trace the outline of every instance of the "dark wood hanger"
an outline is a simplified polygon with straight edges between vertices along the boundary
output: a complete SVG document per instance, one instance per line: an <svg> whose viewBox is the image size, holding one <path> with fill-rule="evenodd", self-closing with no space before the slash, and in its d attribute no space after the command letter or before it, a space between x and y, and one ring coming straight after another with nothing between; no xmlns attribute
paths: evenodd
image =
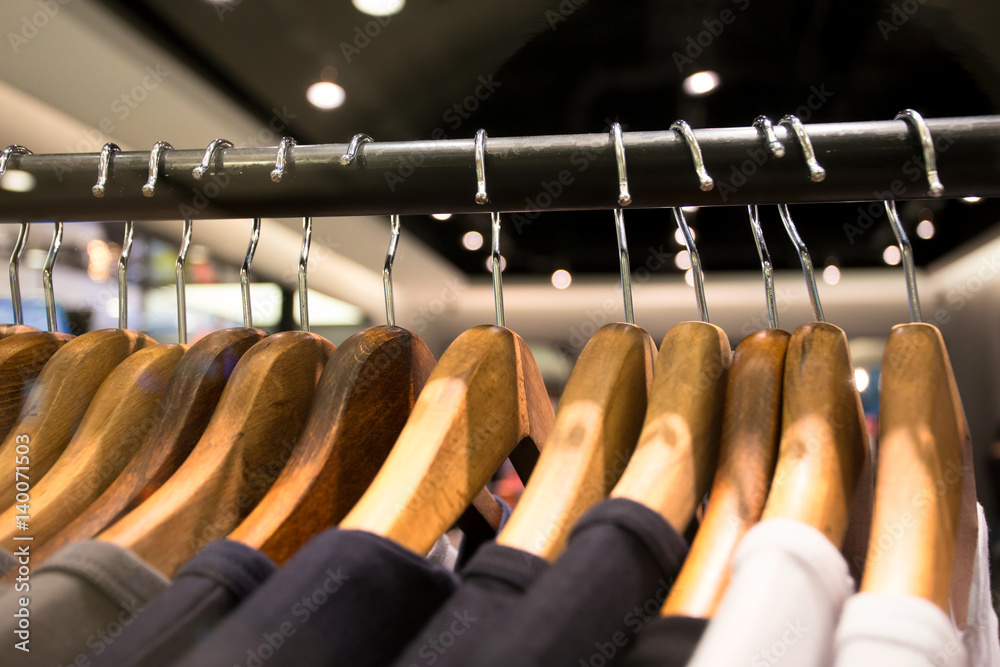
<svg viewBox="0 0 1000 667"><path fill-rule="evenodd" d="M228 535L253 508L275 480L290 455L305 422L319 376L334 346L324 338L300 330L270 335L251 347L237 363L202 438L173 475L141 504L100 534L97 538L128 548L169 577L205 543Z"/></svg>
<svg viewBox="0 0 1000 667"><path fill-rule="evenodd" d="M779 329L765 329L746 337L734 351L727 384L718 464L706 511L683 567L661 611L664 616L711 618L728 585L731 573L731 558L740 540L759 519L763 511L774 469L780 434L783 378L786 351L791 334Z"/></svg>
<svg viewBox="0 0 1000 667"><path fill-rule="evenodd" d="M55 352L74 337L66 333L32 331L0 338L0 443L4 439L17 421L32 386L43 367Z"/></svg>
<svg viewBox="0 0 1000 667"><path fill-rule="evenodd" d="M267 494L228 537L261 550L278 563L284 563L313 535L339 522L361 497L389 454L434 366L434 358L424 342L415 334L399 327L377 326L353 335L333 352L322 374L305 428L286 466Z"/></svg>
<svg viewBox="0 0 1000 667"><path fill-rule="evenodd" d="M70 441L99 387L116 366L136 351L156 343L152 338L136 331L121 329L105 329L84 334L67 342L55 352L39 373L17 422L11 429L0 447L0 461L4 461L3 468L7 472L0 481L0 507L9 508L15 503L15 478L14 469L16 438L26 435L31 446L30 483L37 484L54 464Z"/></svg>
<svg viewBox="0 0 1000 667"><path fill-rule="evenodd" d="M43 545L35 545L35 562L41 562L70 542L93 538L119 518L139 505L171 477L197 443L206 428L234 368L245 352L266 335L262 330L242 327L212 332L191 346L181 359L171 377L163 417L108 488L78 516Z"/></svg>
<svg viewBox="0 0 1000 667"><path fill-rule="evenodd" d="M532 477L497 542L554 561L563 550L571 529L586 510L608 494L625 468L638 440L646 410L657 352L655 344L645 331L633 325L618 323L604 326L592 337L578 358L560 401L553 425L546 440Z"/></svg>
<svg viewBox="0 0 1000 667"><path fill-rule="evenodd" d="M624 473L610 495L634 500L658 512L679 532L685 531L705 493L716 467L727 376L732 355L728 339L723 329L705 322L684 322L675 325L668 331L661 345L655 368L649 402L638 444Z"/></svg>
<svg viewBox="0 0 1000 667"><path fill-rule="evenodd" d="M538 446L545 441L553 421L552 406L539 371L526 343L512 331L498 326L478 326L463 333L450 345L432 372L390 454L365 493L340 524L342 528L363 530L381 535L417 553L426 554L440 535L450 528L508 456L524 481L537 460Z"/></svg>
<svg viewBox="0 0 1000 667"><path fill-rule="evenodd" d="M45 476L31 487L30 511L22 512L13 506L0 516L0 546L12 551L20 544L12 538L19 535L15 519L18 514L30 514L32 546L41 546L61 528L71 521L110 484L125 466L134 452L161 420L169 381L187 346L174 344L161 344L142 349L121 362L107 377L93 398L79 427L65 450Z"/></svg>

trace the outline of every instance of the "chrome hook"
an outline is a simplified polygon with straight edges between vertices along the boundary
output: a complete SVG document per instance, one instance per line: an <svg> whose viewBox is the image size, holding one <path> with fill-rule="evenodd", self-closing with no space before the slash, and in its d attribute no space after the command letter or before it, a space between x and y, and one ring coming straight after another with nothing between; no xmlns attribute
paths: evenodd
<svg viewBox="0 0 1000 667"><path fill-rule="evenodd" d="M672 208L677 226L681 230L691 262L691 266L700 318L704 322L709 322L709 318L704 288L704 279L702 266L692 233L688 226L683 212L680 207Z"/></svg>
<svg viewBox="0 0 1000 667"><path fill-rule="evenodd" d="M11 257L9 269L10 288L14 319L14 324L23 325L23 313L19 280L19 266L23 252L29 233L29 224L21 222L18 234ZM33 154L29 149L15 144L7 147L0 154L0 180L2 180L7 168L11 154L26 155Z"/></svg>
<svg viewBox="0 0 1000 667"><path fill-rule="evenodd" d="M289 150L296 145L295 139L291 137L283 137L278 147L276 158L275 167L270 173L271 180L276 183L281 182L284 172Z"/></svg>
<svg viewBox="0 0 1000 667"><path fill-rule="evenodd" d="M810 179L814 182L820 182L824 180L826 175L826 171L818 162L810 139L801 121L795 115L787 114L779 121L779 125L785 125L791 128L800 145L802 151L810 173Z"/></svg>
<svg viewBox="0 0 1000 667"><path fill-rule="evenodd" d="M110 157L113 152L120 152L120 148L112 142L108 142L101 149L99 161L99 170L97 182L92 188L92 192L94 196L100 198L104 196L110 165Z"/></svg>
<svg viewBox="0 0 1000 667"><path fill-rule="evenodd" d="M178 343L187 344L186 303L186 281L185 274L186 260L192 236L193 224L191 220L184 220L181 245L175 265L178 325Z"/></svg>
<svg viewBox="0 0 1000 667"><path fill-rule="evenodd" d="M299 301L300 323L302 331L310 332L308 301L307 268L310 249L313 221L311 216L305 216L303 219L303 238L301 247L298 271L298 285Z"/></svg>
<svg viewBox="0 0 1000 667"><path fill-rule="evenodd" d="M493 211L491 215L492 237L491 265L493 277L496 325L500 327L505 327L505 319L502 288L502 258L500 254L500 225L501 221L499 212Z"/></svg>
<svg viewBox="0 0 1000 667"><path fill-rule="evenodd" d="M779 158L785 156L785 148L777 138L774 132L772 123L768 117L764 115L759 115L754 120L752 125L764 140L772 156Z"/></svg>
<svg viewBox="0 0 1000 667"><path fill-rule="evenodd" d="M634 316L631 283L630 263L622 207L631 204L631 197L628 189L627 172L623 139L621 125L616 122L611 125L611 140L613 144L616 158L619 184L618 208L614 209L615 224L620 262L621 281L626 324L634 324Z"/></svg>
<svg viewBox="0 0 1000 667"><path fill-rule="evenodd" d="M747 208L751 227L761 264L765 288L768 320L770 328L775 329L779 326L772 264L759 221L757 206L748 204Z"/></svg>
<svg viewBox="0 0 1000 667"><path fill-rule="evenodd" d="M475 202L480 205L484 205L489 201L486 189L485 172L485 144L487 136L485 129L479 129L475 136L475 161L477 181L477 192L475 198Z"/></svg>
<svg viewBox="0 0 1000 667"><path fill-rule="evenodd" d="M936 163L936 155L931 133L923 117L916 111L912 109L905 109L897 114L894 119L906 121L917 130L922 151L928 185L928 195L932 197L941 197L944 192L944 187L939 178Z"/></svg>
<svg viewBox="0 0 1000 667"><path fill-rule="evenodd" d="M172 145L164 141L157 141L152 148L149 160L149 173L147 183L142 186L142 192L145 197L153 197L155 192L155 184L158 177L159 167L159 162L162 151L166 149L173 150Z"/></svg>
<svg viewBox="0 0 1000 667"><path fill-rule="evenodd" d="M815 321L826 322L820 301L816 284L813 265L807 247L799 235L790 215L787 205L782 204L777 206L787 233L798 251Z"/></svg>
<svg viewBox="0 0 1000 667"><path fill-rule="evenodd" d="M233 144L227 140L221 138L212 141L206 149L201 164L192 170L192 177L196 180L202 180L210 167L216 151L221 148L232 148Z"/></svg>
<svg viewBox="0 0 1000 667"><path fill-rule="evenodd" d="M52 271L61 246L63 233L63 222L55 222L52 241L43 269L42 277L48 332L56 332L56 315Z"/></svg>
<svg viewBox="0 0 1000 667"><path fill-rule="evenodd" d="M700 147L696 138L688 123L682 120L677 120L670 126L670 130L679 133L684 141L690 149L696 172L700 182L700 188L703 192L712 190L714 186L714 182L708 173L704 165L702 153Z"/></svg>
<svg viewBox="0 0 1000 667"><path fill-rule="evenodd" d="M374 141L369 135L362 133L358 133L352 137L347 150L339 159L341 165L346 166L350 164L356 157L361 146L366 143L370 143Z"/></svg>
<svg viewBox="0 0 1000 667"><path fill-rule="evenodd" d="M244 328L253 328L252 318L249 275L249 271L256 249L259 238L261 226L261 218L252 218L252 232L245 259L240 269L241 292L243 307Z"/></svg>
<svg viewBox="0 0 1000 667"><path fill-rule="evenodd" d="M395 326L394 310L393 289L391 272L398 244L400 233L400 217L397 213L390 216L391 235L389 247L388 247L383 270L383 281L386 310L386 318L388 326Z"/></svg>
<svg viewBox="0 0 1000 667"><path fill-rule="evenodd" d="M127 265L130 255L133 243L134 221L125 221L125 233L118 268L119 298L119 329L127 329Z"/></svg>
<svg viewBox="0 0 1000 667"><path fill-rule="evenodd" d="M900 248L906 283L911 318L911 322L921 322L922 318L916 279L915 264L912 246L899 218L894 201L885 201L884 204L891 226Z"/></svg>

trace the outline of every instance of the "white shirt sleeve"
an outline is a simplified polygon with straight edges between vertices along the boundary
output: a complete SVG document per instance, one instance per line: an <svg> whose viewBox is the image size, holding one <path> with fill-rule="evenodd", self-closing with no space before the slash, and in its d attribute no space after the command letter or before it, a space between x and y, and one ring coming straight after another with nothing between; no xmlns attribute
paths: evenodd
<svg viewBox="0 0 1000 667"><path fill-rule="evenodd" d="M833 638L843 604L855 589L846 561L836 547L818 530L800 522L788 519L767 519L753 527L742 540L734 555L732 580L688 667L718 667L724 665L746 665L750 667L825 667L832 664Z"/></svg>
<svg viewBox="0 0 1000 667"><path fill-rule="evenodd" d="M978 539L976 555L973 568L973 576L970 591L966 628L963 634L963 639L969 658L969 667L1000 667L1000 630L998 630L998 620L992 602L990 574L988 528L982 506L977 504L978 518Z"/></svg>

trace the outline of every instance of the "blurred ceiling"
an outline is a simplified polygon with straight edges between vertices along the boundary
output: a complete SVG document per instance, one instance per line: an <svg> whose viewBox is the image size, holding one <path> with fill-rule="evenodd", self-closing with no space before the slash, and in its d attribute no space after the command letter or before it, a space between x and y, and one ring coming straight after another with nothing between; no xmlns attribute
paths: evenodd
<svg viewBox="0 0 1000 667"><path fill-rule="evenodd" d="M900 109L912 106L928 117L988 114L1000 111L1000 4L992 0L861 0L844 4L826 0L717 0L712 2L576 0L411 0L398 15L380 19L359 12L346 0L319 3L308 0L101 0L265 124L278 112L291 120L285 132L303 143L343 142L359 131L381 140L427 139L432 136L471 137L480 126L494 136L606 131L615 119L627 130L665 129L677 117L697 128L748 125L757 114L798 113L806 123L890 118ZM619 268L611 212L545 213L541 223L502 239L508 274L540 275L561 268L577 273L615 274ZM887 227L851 240L842 225L857 220L858 204L797 206L792 208L816 264L835 262L844 267L879 266L893 235ZM912 202L900 210L911 232L921 219L932 219L937 231L932 241L915 238L917 263L928 264L993 224L1000 218L1000 202ZM752 270L758 265L744 210L705 207L691 216L706 270ZM469 275L483 275L488 244L476 251L463 250L460 239L469 229L488 234L488 215L437 220L423 216L403 219L404 227ZM662 211L629 211L626 216L634 266L660 246L677 250L671 218ZM776 210L761 212L776 267L795 267L798 259L783 234ZM347 93L342 107L324 112L306 102L305 89L320 79L336 81ZM719 73L719 88L699 98L686 95L681 87L686 76L705 69Z"/></svg>

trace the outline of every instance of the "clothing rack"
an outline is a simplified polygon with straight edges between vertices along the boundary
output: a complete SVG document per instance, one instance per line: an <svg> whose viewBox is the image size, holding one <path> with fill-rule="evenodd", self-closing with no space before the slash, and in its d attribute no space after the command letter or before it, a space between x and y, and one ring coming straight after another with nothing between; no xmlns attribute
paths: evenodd
<svg viewBox="0 0 1000 667"><path fill-rule="evenodd" d="M0 191L0 222L152 220L380 214L523 212L614 208L618 197L617 167L611 135L603 133L486 139L485 166L489 202L484 206L475 204L476 180L473 139L365 143L352 163L340 164L346 144L301 145L290 148L284 178L276 183L269 178L276 161L276 147L239 147L219 149L205 178L195 181L191 171L201 163L205 149L164 150L154 196L145 197L141 189L149 176L149 152L114 152L104 197L97 198L90 192L98 176L99 154L12 155L8 168L26 171L36 179L30 192ZM695 130L714 189L701 192L688 147L679 134L669 131L626 132L624 138L629 186L634 208L919 199L928 197L919 140L913 127L901 120L806 125L816 156L828 175L822 182L812 182L794 133L781 124L773 129L786 150L785 157L773 158L754 127ZM946 197L1000 196L1000 115L928 120Z"/></svg>

